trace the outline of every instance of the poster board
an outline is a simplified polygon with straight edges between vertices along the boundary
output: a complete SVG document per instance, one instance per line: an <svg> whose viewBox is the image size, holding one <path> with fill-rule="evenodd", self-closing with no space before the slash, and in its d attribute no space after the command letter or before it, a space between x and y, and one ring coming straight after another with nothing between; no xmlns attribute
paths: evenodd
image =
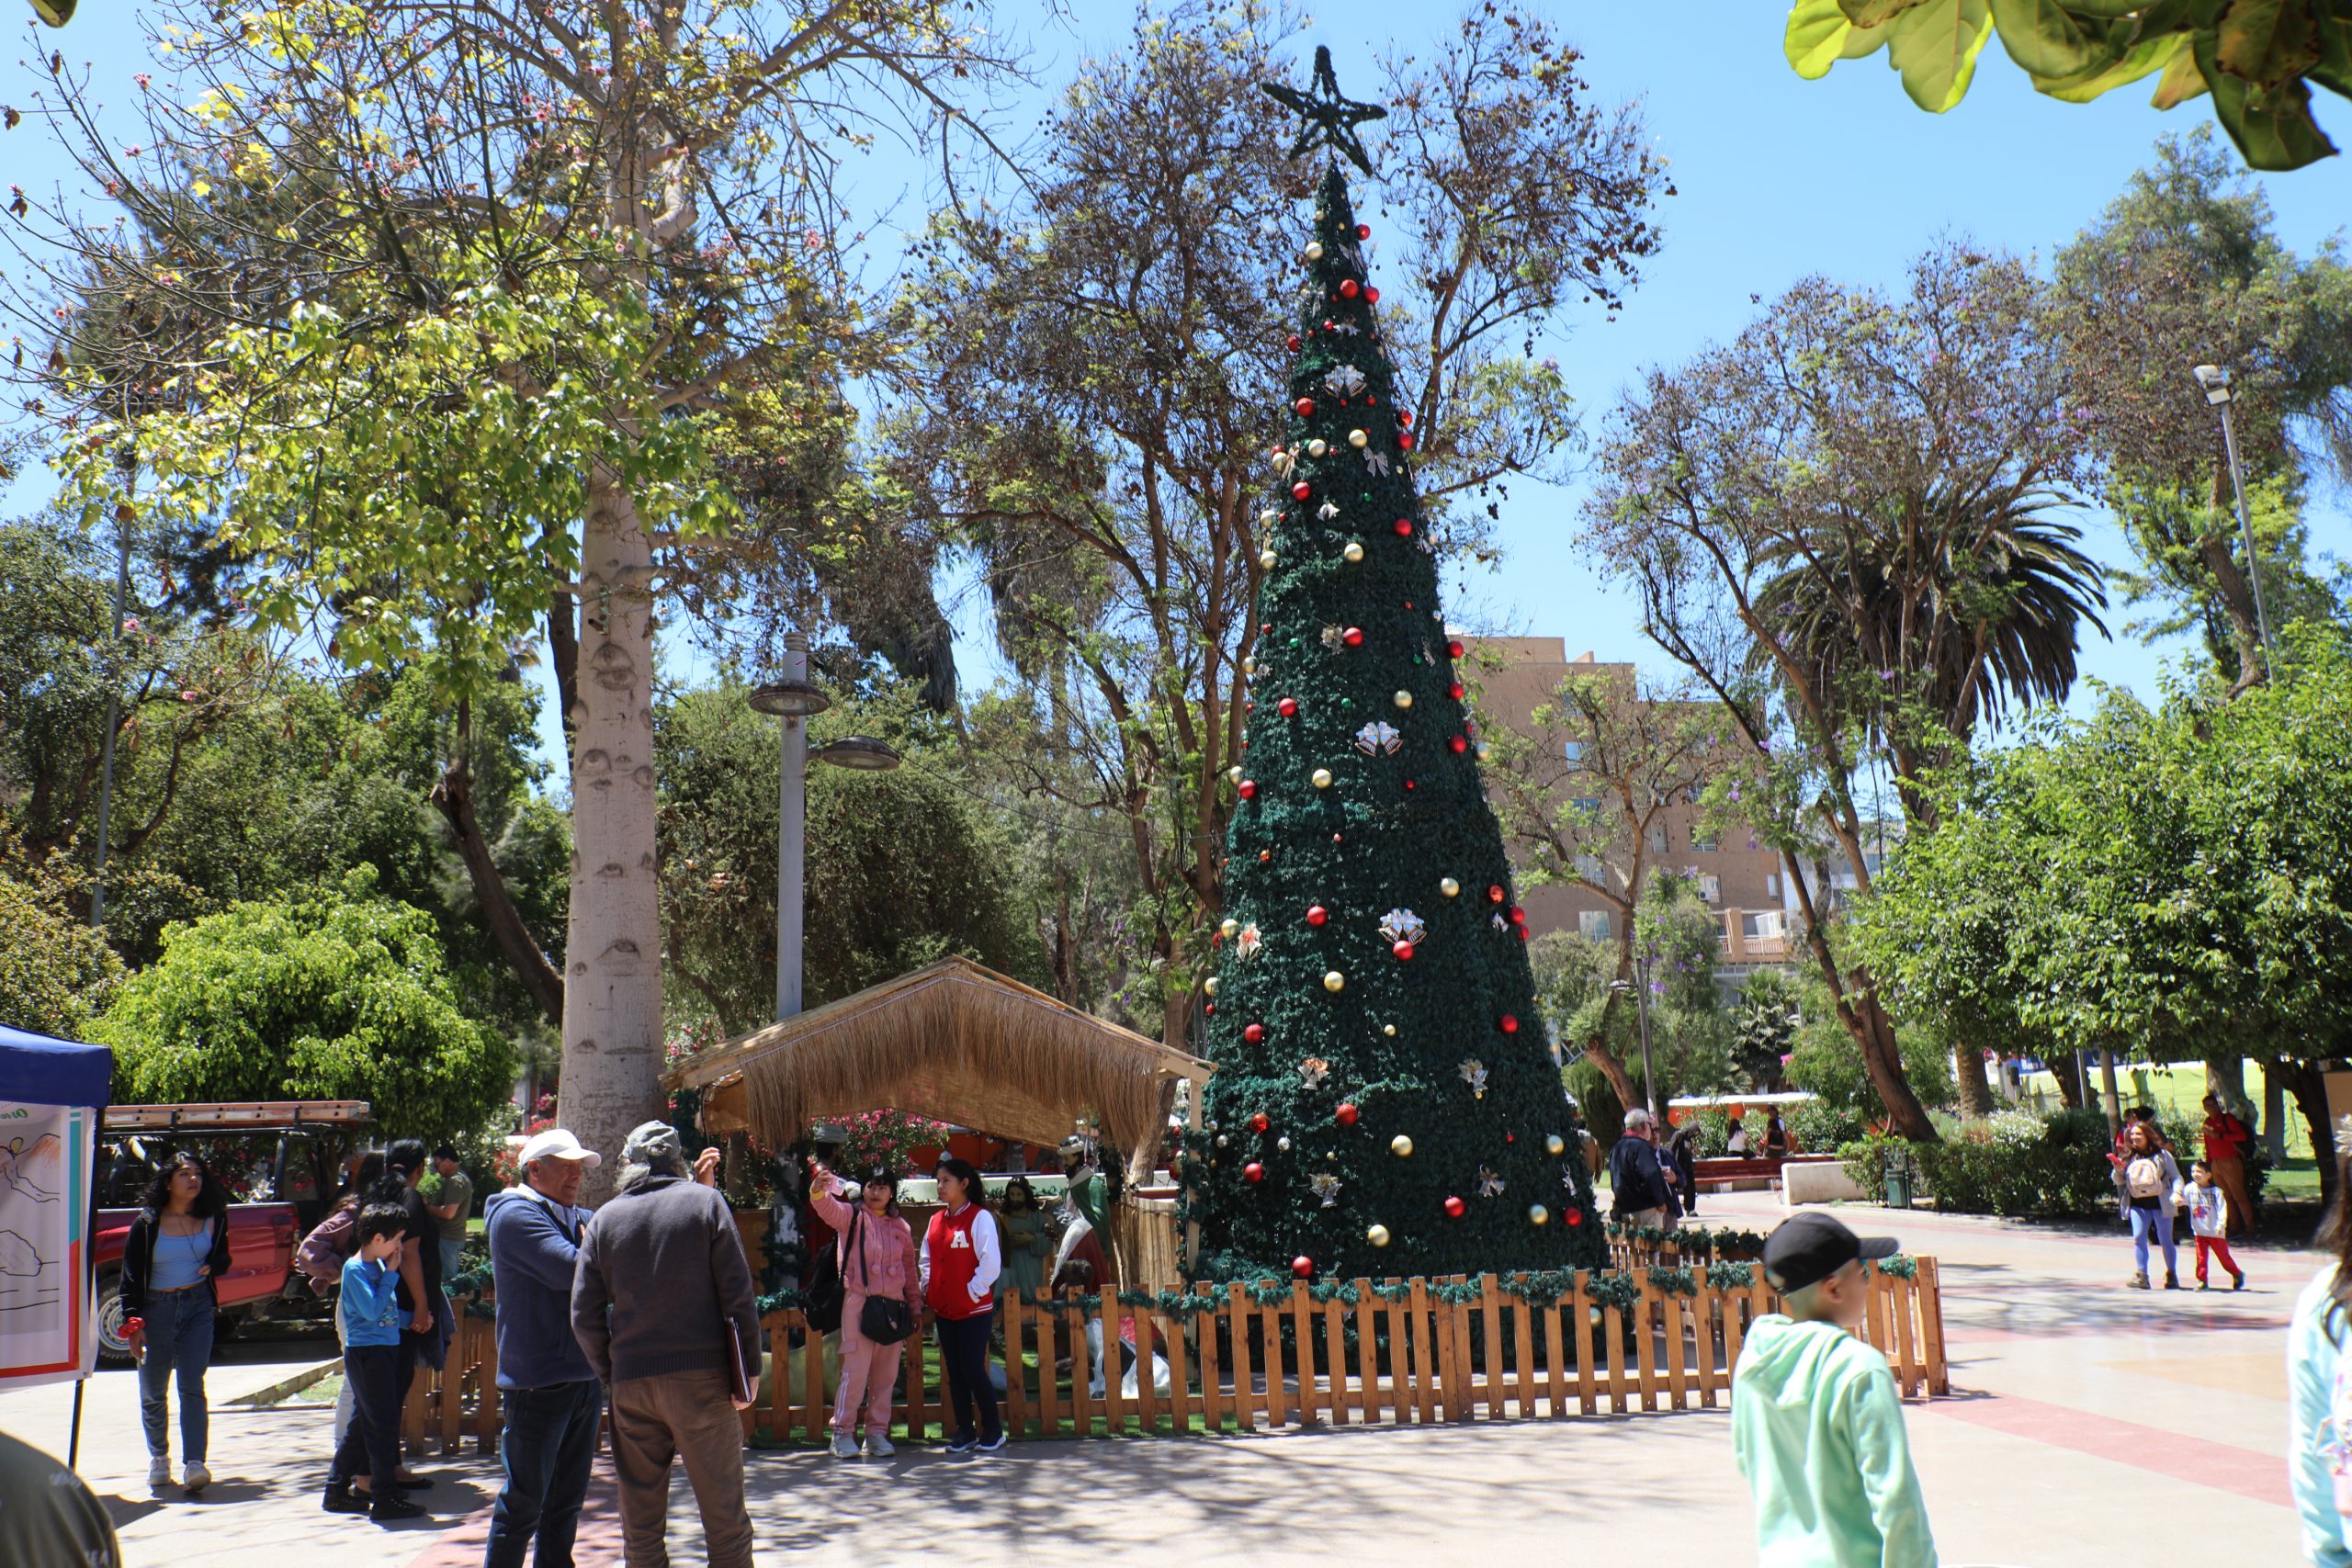
<svg viewBox="0 0 2352 1568"><path fill-rule="evenodd" d="M95 1367L96 1350L87 1250L96 1112L94 1109L0 1101L0 1390L88 1376Z"/></svg>

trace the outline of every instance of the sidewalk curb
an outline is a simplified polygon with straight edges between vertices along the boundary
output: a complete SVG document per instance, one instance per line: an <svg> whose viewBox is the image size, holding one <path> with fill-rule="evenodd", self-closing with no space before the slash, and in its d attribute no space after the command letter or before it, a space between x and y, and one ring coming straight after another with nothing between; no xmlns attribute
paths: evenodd
<svg viewBox="0 0 2352 1568"><path fill-rule="evenodd" d="M275 1404L343 1370L341 1359L321 1362L277 1382L225 1403L232 1406L260 1407Z"/></svg>

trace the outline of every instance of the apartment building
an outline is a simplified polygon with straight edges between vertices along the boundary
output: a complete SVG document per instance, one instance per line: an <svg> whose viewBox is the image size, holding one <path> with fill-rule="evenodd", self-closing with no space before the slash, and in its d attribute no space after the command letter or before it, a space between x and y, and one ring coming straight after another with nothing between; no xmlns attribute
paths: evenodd
<svg viewBox="0 0 2352 1568"><path fill-rule="evenodd" d="M1688 798L1668 800L1651 820L1646 864L1694 874L1722 925L1718 979L1730 986L1753 968L1780 965L1793 955L1795 900L1776 852L1761 847L1745 829L1728 826L1711 835L1701 826L1698 807ZM1465 668L1486 721L1536 738L1533 715L1572 676L1599 676L1631 703L1636 691L1635 670L1631 662L1601 662L1589 650L1570 660L1563 637L1465 637ZM1565 928L1608 940L1621 917L1605 900L1581 886L1557 883L1524 890L1522 900L1533 934ZM1577 795L1577 743L1563 739L1559 792L1614 810L1617 801L1611 788L1597 779L1587 795ZM1604 854L1578 867L1589 879L1602 874ZM1512 845L1513 861L1524 863L1526 852Z"/></svg>

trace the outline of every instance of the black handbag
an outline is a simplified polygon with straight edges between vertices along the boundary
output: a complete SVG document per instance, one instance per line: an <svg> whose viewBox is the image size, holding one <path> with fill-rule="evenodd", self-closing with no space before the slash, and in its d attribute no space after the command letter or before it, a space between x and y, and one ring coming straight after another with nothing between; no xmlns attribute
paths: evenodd
<svg viewBox="0 0 2352 1568"><path fill-rule="evenodd" d="M839 1331L845 1303L845 1292L840 1265L842 1238L837 1238L836 1247L826 1249L816 1260L802 1291L802 1312L808 1327L820 1334Z"/></svg>
<svg viewBox="0 0 2352 1568"><path fill-rule="evenodd" d="M902 1299L878 1297L867 1292L862 1306L859 1326L864 1336L872 1342L882 1345L897 1345L913 1334L915 1328L914 1314ZM861 1218L852 1220L856 1237L862 1286L870 1283L863 1247L863 1224Z"/></svg>

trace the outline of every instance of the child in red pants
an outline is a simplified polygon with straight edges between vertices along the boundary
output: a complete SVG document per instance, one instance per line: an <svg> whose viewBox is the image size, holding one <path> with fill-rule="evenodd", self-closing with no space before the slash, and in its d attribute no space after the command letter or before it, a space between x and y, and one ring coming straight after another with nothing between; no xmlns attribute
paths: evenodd
<svg viewBox="0 0 2352 1568"><path fill-rule="evenodd" d="M2177 1201L2188 1208L2196 1248L2195 1271L2199 1290L2209 1290L2207 1268L2209 1255L2217 1258L2222 1267L2233 1279L2233 1290L2243 1290L2246 1277L2234 1262L2226 1239L2228 1207L2224 1190L2216 1185L2214 1174L2206 1162L2200 1160L2191 1163L2190 1179L2181 1184Z"/></svg>

